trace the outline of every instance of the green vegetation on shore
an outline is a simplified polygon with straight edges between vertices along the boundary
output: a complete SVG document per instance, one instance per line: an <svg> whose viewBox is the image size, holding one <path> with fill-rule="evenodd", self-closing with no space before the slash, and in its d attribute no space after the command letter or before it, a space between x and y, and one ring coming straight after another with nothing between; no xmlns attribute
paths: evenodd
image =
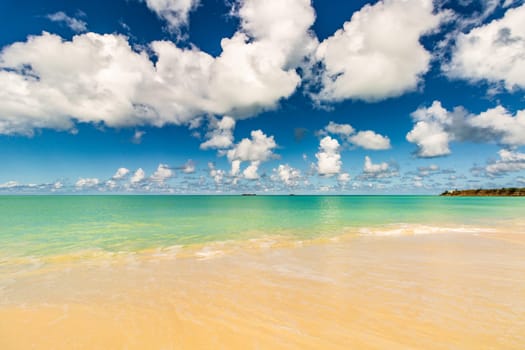
<svg viewBox="0 0 525 350"><path fill-rule="evenodd" d="M481 189L459 190L449 190L444 192L439 195L442 196L525 196L525 188L502 188L500 189Z"/></svg>

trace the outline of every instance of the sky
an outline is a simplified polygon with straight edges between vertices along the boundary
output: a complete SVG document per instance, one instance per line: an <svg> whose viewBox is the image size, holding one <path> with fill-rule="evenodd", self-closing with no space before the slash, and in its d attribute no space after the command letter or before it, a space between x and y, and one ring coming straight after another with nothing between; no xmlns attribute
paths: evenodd
<svg viewBox="0 0 525 350"><path fill-rule="evenodd" d="M239 193L280 194L435 194L450 189L512 187L525 187L525 5L522 0L386 0L382 1L312 0L81 0L24 1L3 0L0 6L0 194L134 194L235 194Z"/></svg>

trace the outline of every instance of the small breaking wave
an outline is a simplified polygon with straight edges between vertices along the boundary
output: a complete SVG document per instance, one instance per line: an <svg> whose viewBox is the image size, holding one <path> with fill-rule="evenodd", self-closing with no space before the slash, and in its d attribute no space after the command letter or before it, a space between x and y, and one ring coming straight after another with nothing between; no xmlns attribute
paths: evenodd
<svg viewBox="0 0 525 350"><path fill-rule="evenodd" d="M358 234L365 236L402 236L434 234L440 234L455 233L468 234L491 233L496 231L495 229L486 227L460 226L436 226L416 224L395 224L397 225L392 225L377 227L363 227L358 230Z"/></svg>

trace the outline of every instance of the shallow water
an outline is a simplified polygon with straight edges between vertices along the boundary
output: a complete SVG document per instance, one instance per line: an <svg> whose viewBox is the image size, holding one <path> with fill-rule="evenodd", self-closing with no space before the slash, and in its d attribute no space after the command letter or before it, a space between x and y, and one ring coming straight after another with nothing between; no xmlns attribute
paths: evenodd
<svg viewBox="0 0 525 350"><path fill-rule="evenodd" d="M274 236L297 240L331 237L351 232L382 231L421 225L437 228L491 227L505 225L520 219L525 211L525 198L458 198L427 196L262 196L252 197L230 196L0 196L0 238L3 244L0 248L0 259L8 257L34 257L90 251L129 252L179 245L190 245L229 240L239 241Z"/></svg>

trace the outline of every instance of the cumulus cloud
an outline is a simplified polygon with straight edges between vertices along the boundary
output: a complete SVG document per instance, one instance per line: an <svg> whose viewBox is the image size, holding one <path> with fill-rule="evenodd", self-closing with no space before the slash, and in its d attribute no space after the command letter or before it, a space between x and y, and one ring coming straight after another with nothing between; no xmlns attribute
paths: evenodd
<svg viewBox="0 0 525 350"><path fill-rule="evenodd" d="M250 164L243 172L244 177L248 179L257 179L258 175L257 172L260 164L270 159L273 155L273 151L277 146L273 136L268 136L260 130L251 131L251 138L245 138L225 153L232 166L231 175L237 175L240 169L241 162L250 162Z"/></svg>
<svg viewBox="0 0 525 350"><path fill-rule="evenodd" d="M213 163L209 162L208 164L209 172L210 177L214 180L215 184L218 185L222 183L225 175L225 173L223 170L217 169Z"/></svg>
<svg viewBox="0 0 525 350"><path fill-rule="evenodd" d="M442 156L450 154L449 143L451 138L448 131L445 130L446 125L450 125L448 111L444 109L439 101L435 101L429 108L421 108L412 113L412 118L416 123L411 131L406 136L407 141L416 144L418 148L417 155L420 157L433 157Z"/></svg>
<svg viewBox="0 0 525 350"><path fill-rule="evenodd" d="M389 169L389 165L385 162L378 164L373 164L370 158L371 157L366 156L365 159L364 167L363 171L366 173L379 173L384 172Z"/></svg>
<svg viewBox="0 0 525 350"><path fill-rule="evenodd" d="M69 41L48 33L29 37L26 42L17 42L2 49L0 56L0 134L13 134L32 135L35 129L48 128L59 130L73 130L76 122L103 124L112 127L123 127L147 125L159 127L167 124L188 125L204 115L229 115L235 118L249 117L263 110L277 107L280 100L288 97L295 91L301 80L297 70L317 43L309 30L315 19L314 11L309 0L244 0L239 8L240 28L231 38L224 38L221 42L222 52L216 58L194 47L182 48L169 41L157 41L150 43L147 50L137 51L131 47L126 37L120 35L88 33L75 36ZM156 59L150 60L149 51Z"/></svg>
<svg viewBox="0 0 525 350"><path fill-rule="evenodd" d="M174 175L174 173L171 169L167 164L159 164L155 172L151 175L150 179L155 182L158 183L162 184L163 183Z"/></svg>
<svg viewBox="0 0 525 350"><path fill-rule="evenodd" d="M284 58L284 67L295 67L301 65L306 57L310 55L318 44L317 40L309 30L315 20L315 13L310 0L268 0L264 1L256 0L240 0L241 5L237 14L241 21L241 25L242 31L264 46L270 44L266 48L273 50L274 59L279 60Z"/></svg>
<svg viewBox="0 0 525 350"><path fill-rule="evenodd" d="M383 150L390 149L391 147L389 138L376 133L370 130L356 132L356 130L349 124L340 124L330 121L328 125L324 129L319 132L319 135L325 135L329 134L339 136L344 141L356 146L371 150Z"/></svg>
<svg viewBox="0 0 525 350"><path fill-rule="evenodd" d="M46 16L49 20L54 22L63 23L73 31L78 33L87 31L87 24L85 21L69 16L65 12L60 11Z"/></svg>
<svg viewBox="0 0 525 350"><path fill-rule="evenodd" d="M371 5L366 5L360 10L354 13L348 22L332 36L324 40L317 49L316 57L322 64L324 68L321 79L322 88L315 98L321 101L338 101L346 99L359 99L367 101L374 101L397 96L417 88L423 75L429 70L431 55L420 43L420 38L436 29L443 17L443 13L435 12L432 0L384 0Z"/></svg>
<svg viewBox="0 0 525 350"><path fill-rule="evenodd" d="M372 150L385 150L391 148L389 138L368 130L369 131L361 131L356 134L352 136L348 139L351 143L362 148Z"/></svg>
<svg viewBox="0 0 525 350"><path fill-rule="evenodd" d="M473 82L484 81L497 84L502 83L506 89L511 90L518 88L525 88L525 25L525 5L507 10L503 18L494 20L487 24L477 27L466 33L459 34L452 52L452 59L442 68L450 78L466 79Z"/></svg>
<svg viewBox="0 0 525 350"><path fill-rule="evenodd" d="M499 159L486 166L485 170L489 176L502 175L511 172L517 172L525 170L525 154L513 151L503 149L498 152Z"/></svg>
<svg viewBox="0 0 525 350"><path fill-rule="evenodd" d="M317 168L319 175L330 176L340 173L341 168L342 164L340 152L340 146L338 141L329 136L325 136L320 142L319 150L316 154L317 162Z"/></svg>
<svg viewBox="0 0 525 350"><path fill-rule="evenodd" d="M287 164L280 164L277 168L273 169L274 174L271 178L275 181L280 181L286 185L290 187L298 185L299 180L301 177L301 173L299 169L294 168Z"/></svg>
<svg viewBox="0 0 525 350"><path fill-rule="evenodd" d="M72 41L64 42L59 36L46 33L39 36L30 37L27 42L13 44L3 49L0 55L0 98L3 102L0 107L0 133L32 135L34 129L47 128L66 130L75 128L73 118L81 122L104 123L109 126L128 126L139 123L145 115L140 111L140 107L132 101L140 82L153 71L153 67L146 55L133 52L125 37L114 35L102 35L91 33L75 36Z"/></svg>
<svg viewBox="0 0 525 350"><path fill-rule="evenodd" d="M130 172L130 170L122 167L122 168L117 169L116 173L112 176L112 179L115 180L120 180L126 177Z"/></svg>
<svg viewBox="0 0 525 350"><path fill-rule="evenodd" d="M200 1L198 0L145 0L148 8L157 14L158 17L166 21L168 25L168 29L173 32L178 30L182 26L187 26L190 12L196 8Z"/></svg>
<svg viewBox="0 0 525 350"><path fill-rule="evenodd" d="M195 162L190 159L182 166L182 172L186 174L190 174L195 173L196 169L196 167Z"/></svg>
<svg viewBox="0 0 525 350"><path fill-rule="evenodd" d="M243 174L244 178L250 180L255 180L259 178L258 169L260 162L258 161L253 161L249 164L248 168L247 166L243 172Z"/></svg>
<svg viewBox="0 0 525 350"><path fill-rule="evenodd" d="M351 125L347 124L339 124L332 121L331 120L327 126L326 126L324 130L328 133L335 135L346 137L348 137L353 134L354 134L355 130Z"/></svg>
<svg viewBox="0 0 525 350"><path fill-rule="evenodd" d="M272 152L277 146L273 136L268 136L260 130L251 131L251 138L244 138L233 148L227 152L227 156L230 161L237 159L241 161L266 161L272 156Z"/></svg>
<svg viewBox="0 0 525 350"><path fill-rule="evenodd" d="M231 169L230 174L233 176L238 176L238 175L240 171L241 163L243 162L239 161L241 160L235 159L231 161Z"/></svg>
<svg viewBox="0 0 525 350"><path fill-rule="evenodd" d="M390 165L385 162L374 164L369 156L365 156L365 158L362 177L368 179L379 179L392 177L400 175L396 169L392 169Z"/></svg>
<svg viewBox="0 0 525 350"><path fill-rule="evenodd" d="M514 116L502 106L497 106L477 115L471 114L462 107L457 107L450 111L444 108L440 101L434 101L430 107L421 107L411 114L415 124L413 128L406 136L407 141L417 144L418 149L416 154L420 157L436 157L450 154L449 142L454 141L490 142L513 147L525 145L525 110L516 112Z"/></svg>
<svg viewBox="0 0 525 350"><path fill-rule="evenodd" d="M339 173L338 179L337 177L338 182L345 184L349 182L351 179L351 177L349 173L341 173L340 175Z"/></svg>
<svg viewBox="0 0 525 350"><path fill-rule="evenodd" d="M234 139L233 135L233 131L236 123L234 119L228 116L224 116L219 122L214 117L210 122L210 131L206 134L207 140L200 145L200 149L223 149L231 147Z"/></svg>
<svg viewBox="0 0 525 350"><path fill-rule="evenodd" d="M498 106L470 118L468 124L474 128L482 131L487 134L487 137L496 139L498 143L510 146L520 146L525 144L525 110L518 111L514 116L502 106Z"/></svg>
<svg viewBox="0 0 525 350"><path fill-rule="evenodd" d="M78 189L88 189L93 188L99 185L100 181L98 178L79 178L77 182L75 183L75 187Z"/></svg>
<svg viewBox="0 0 525 350"><path fill-rule="evenodd" d="M139 183L145 179L145 173L143 169L142 168L138 168L131 177L130 179L130 183L134 185Z"/></svg>

